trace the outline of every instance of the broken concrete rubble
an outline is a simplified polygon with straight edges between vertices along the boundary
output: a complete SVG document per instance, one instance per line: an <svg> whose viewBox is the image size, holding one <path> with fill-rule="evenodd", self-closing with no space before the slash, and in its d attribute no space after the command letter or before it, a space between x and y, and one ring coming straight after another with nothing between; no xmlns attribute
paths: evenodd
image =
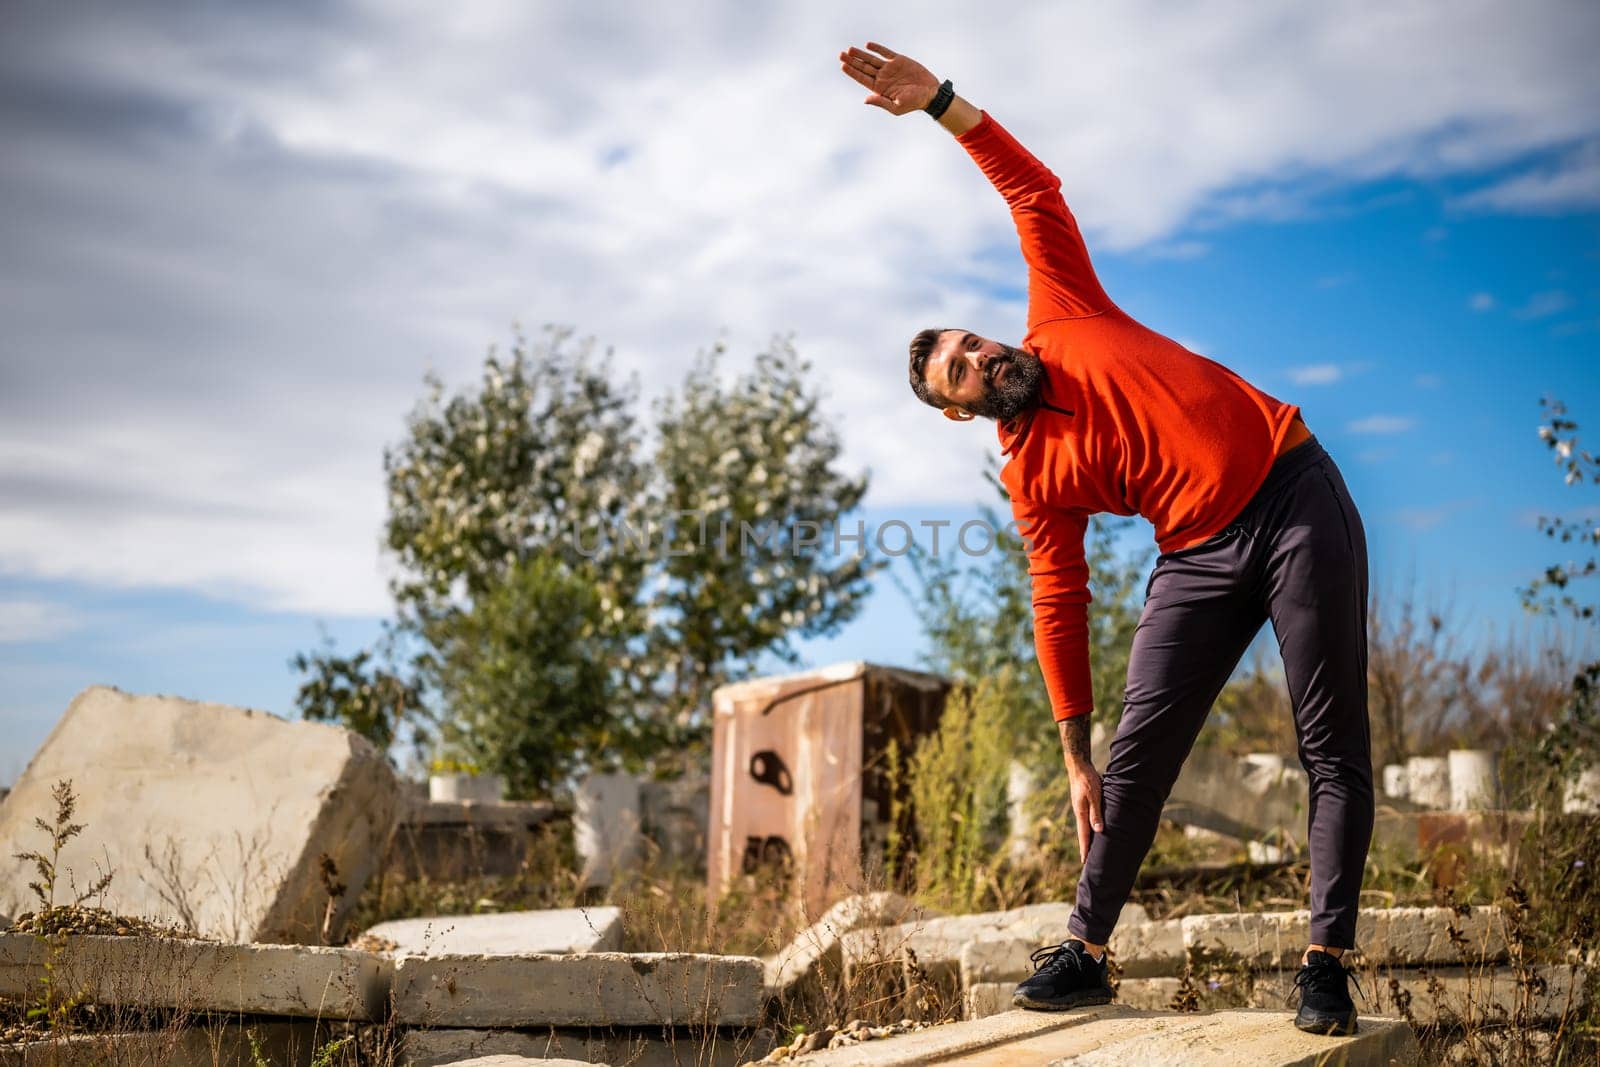
<svg viewBox="0 0 1600 1067"><path fill-rule="evenodd" d="M118 913L182 926L200 934L238 941L313 943L337 938L341 921L377 863L394 820L398 791L395 777L381 754L366 740L338 726L283 720L267 713L167 697L134 695L96 685L76 697L0 806L0 913L16 914L37 906L27 883L35 876L32 865L14 855L40 844L34 820L54 813L51 791L58 780L71 779L78 800L74 820L86 828L63 848L59 861L63 887L70 878L82 887L107 870L115 876L102 905ZM324 875L324 856L344 890L330 902Z"/></svg>
<svg viewBox="0 0 1600 1067"><path fill-rule="evenodd" d="M620 908L610 906L418 918L385 922L371 928L361 936L371 943L393 943L392 953L430 956L453 955L510 955L614 952L621 949L623 932Z"/></svg>
<svg viewBox="0 0 1600 1067"><path fill-rule="evenodd" d="M1067 925L1073 906L1065 902L1035 904L1009 910L920 920L891 927L859 929L843 935L841 946L847 980L856 969L914 955L917 965L932 978L955 977L959 972L963 951L970 942L999 939L1032 944L1028 952L1045 945L1058 943L1069 936ZM1147 918L1142 906L1130 904L1124 908L1123 920L1136 925Z"/></svg>
<svg viewBox="0 0 1600 1067"><path fill-rule="evenodd" d="M443 1067L481 1056L509 1056L526 1058L541 1064L571 1060L588 1064L625 1064L629 1067L677 1067L681 1064L692 1064L696 1067L729 1067L765 1056L774 1043L771 1031L677 1031L657 1027L626 1029L572 1029L550 1028L527 1030L422 1029L410 1030L403 1039L401 1061L407 1067Z"/></svg>
<svg viewBox="0 0 1600 1067"><path fill-rule="evenodd" d="M395 964L393 1001L395 1021L408 1025L480 1028L544 1026L753 1026L759 1021L764 997L761 960L755 958L671 953L599 953L578 955L401 957Z"/></svg>
<svg viewBox="0 0 1600 1067"><path fill-rule="evenodd" d="M1358 1034L1343 1039L1304 1034L1293 1028L1288 1012L1230 1011L1199 1015L1140 1011L1110 1006L1063 1013L1013 1012L821 1053L806 1059L807 1067L909 1067L933 1062L970 1065L994 1065L1099 1064L1126 1067L1130 1064L1170 1064L1185 1067L1236 1067L1240 1064L1284 1065L1338 1062L1351 1065L1413 1063L1421 1056L1409 1027L1397 1020L1362 1017Z"/></svg>
<svg viewBox="0 0 1600 1067"><path fill-rule="evenodd" d="M0 933L0 997L34 997L44 977L90 1002L108 1006L180 1008L189 1011L368 1021L382 1018L389 990L391 962L381 956L351 949L257 944L230 944L195 940L91 935L48 938L28 934Z"/></svg>
<svg viewBox="0 0 1600 1067"><path fill-rule="evenodd" d="M841 942L845 934L858 929L911 922L926 922L934 917L932 913L896 893L877 892L850 897L836 903L816 922L802 931L783 949L764 960L764 982L769 996L785 996L802 980L819 968L842 974Z"/></svg>
<svg viewBox="0 0 1600 1067"><path fill-rule="evenodd" d="M1363 910L1358 916L1356 945L1363 958L1371 964L1458 964L1465 960L1490 963L1506 958L1506 940L1498 908L1474 907L1462 914L1448 908L1403 908ZM1310 911L1246 913L1189 916L1181 920L1186 951L1197 957L1219 956L1255 969L1296 968L1310 937Z"/></svg>

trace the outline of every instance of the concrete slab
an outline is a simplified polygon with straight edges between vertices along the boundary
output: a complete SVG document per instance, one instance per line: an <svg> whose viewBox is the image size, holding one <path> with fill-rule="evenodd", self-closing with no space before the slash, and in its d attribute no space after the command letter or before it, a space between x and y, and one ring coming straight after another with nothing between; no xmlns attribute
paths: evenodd
<svg viewBox="0 0 1600 1067"><path fill-rule="evenodd" d="M1583 1009L1587 1004L1584 968L1559 965L1529 968L1530 983L1525 989L1510 967L1403 969L1382 969L1362 976L1366 999L1357 1002L1376 1013L1398 1017L1407 1014L1422 1026L1466 1020L1506 1022L1515 1020L1520 1012L1522 1024L1550 1022ZM1273 973L1256 976L1249 998L1253 1005L1278 1007L1293 986L1293 974Z"/></svg>
<svg viewBox="0 0 1600 1067"><path fill-rule="evenodd" d="M396 954L431 956L448 955L526 955L616 951L621 949L623 932L620 908L608 906L469 915L439 916L392 921L375 925L361 936L394 942Z"/></svg>
<svg viewBox="0 0 1600 1067"><path fill-rule="evenodd" d="M1464 962L1492 962L1506 959L1506 943L1498 908L1476 907L1462 914L1448 908L1403 908L1363 910L1357 920L1356 947L1366 962L1377 965L1450 965ZM1310 911L1220 914L1185 917L1182 924L1185 947L1201 961L1214 956L1255 969L1284 968L1296 969L1310 937ZM1462 940L1452 941L1452 928Z"/></svg>
<svg viewBox="0 0 1600 1067"><path fill-rule="evenodd" d="M391 961L381 956L352 949L227 943L157 938L75 935L49 940L29 934L0 934L0 996L33 996L49 965L51 981L99 1005L366 1021L381 1019L389 990Z"/></svg>
<svg viewBox="0 0 1600 1067"><path fill-rule="evenodd" d="M1109 948L1124 978L1134 978L1182 974L1185 962L1182 919L1119 924L1110 941ZM1049 942L1036 939L996 936L969 942L962 949L960 965L963 984L968 987L981 982L1018 982L1032 974L1031 953Z"/></svg>
<svg viewBox="0 0 1600 1067"><path fill-rule="evenodd" d="M963 951L969 943L982 940L1010 940L1019 943L1033 942L1028 951L1059 942L1068 936L1067 925L1073 905L1063 902L1030 905L1010 910L918 920L891 927L859 929L845 934L840 941L847 980L858 967L873 967L913 952L920 967L935 979L957 980ZM1141 906L1131 903L1123 909L1123 919L1130 924L1146 922L1147 914Z"/></svg>
<svg viewBox="0 0 1600 1067"><path fill-rule="evenodd" d="M324 1025L309 1021L293 1022L254 1020L246 1023L208 1021L203 1025L192 1025L155 1030L73 1034L19 1044L0 1045L0 1067L142 1067L149 1064L164 1067L256 1067L264 1061L275 1067L313 1067L319 1049L335 1038ZM353 1056L343 1060L336 1053L330 1064L339 1067L355 1061Z"/></svg>
<svg viewBox="0 0 1600 1067"><path fill-rule="evenodd" d="M78 799L74 820L86 828L63 849L58 864L64 888L69 876L83 887L108 868L115 877L101 905L115 912L187 928L229 941L320 943L326 918L336 939L340 923L381 857L397 806L398 786L388 763L366 739L335 725L287 721L263 712L160 696L138 696L96 685L75 698L0 806L0 912L15 915L38 906L28 885L37 873L14 853L49 844L33 822L54 815L51 791L57 780L71 779ZM345 890L330 908L320 869L322 856L332 859Z"/></svg>
<svg viewBox="0 0 1600 1067"><path fill-rule="evenodd" d="M1291 1013L1232 1010L1205 1014L1157 1013L1110 1006L1065 1013L1009 1012L973 1022L934 1028L905 1036L838 1049L808 1058L808 1067L900 1067L937 1062L976 1067L1026 1067L1050 1064L1125 1066L1130 1064L1214 1067L1327 1064L1374 1065L1415 1064L1421 1059L1411 1028L1396 1020L1362 1017L1357 1035L1336 1039L1305 1034L1293 1028Z"/></svg>
<svg viewBox="0 0 1600 1067"><path fill-rule="evenodd" d="M601 953L572 955L402 957L394 963L394 1018L407 1025L485 1028L547 1026L752 1026L759 1020L764 998L761 961L757 958L665 953Z"/></svg>
<svg viewBox="0 0 1600 1067"><path fill-rule="evenodd" d="M853 930L911 921L926 922L936 916L904 897L889 891L850 896L830 907L819 920L801 932L782 950L763 960L765 985L769 996L784 996L819 966L839 974L843 965L840 946L843 936Z"/></svg>
<svg viewBox="0 0 1600 1067"><path fill-rule="evenodd" d="M541 1063L574 1061L591 1064L625 1064L629 1067L677 1067L681 1064L697 1067L733 1067L763 1057L774 1045L771 1031L703 1031L691 1033L654 1028L623 1030L549 1028L536 1031L456 1029L410 1030L403 1039L400 1063L404 1067L440 1067L476 1056L505 1055L525 1058Z"/></svg>

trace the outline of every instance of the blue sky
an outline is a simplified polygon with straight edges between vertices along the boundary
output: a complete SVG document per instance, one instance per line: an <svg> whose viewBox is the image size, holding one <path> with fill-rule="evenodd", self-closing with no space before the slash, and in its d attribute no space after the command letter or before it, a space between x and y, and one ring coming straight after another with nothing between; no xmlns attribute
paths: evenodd
<svg viewBox="0 0 1600 1067"><path fill-rule="evenodd" d="M1367 527L1375 583L1449 602L1469 636L1521 622L1514 589L1560 555L1535 532L1536 513L1597 514L1593 490L1565 487L1536 435L1542 394L1565 399L1591 446L1600 442L1600 97L1590 70L1599 21L1591 5L1450 5L1214 6L1177 16L1143 6L1023 5L1007 18L925 31L909 9L865 27L845 4L743 14L731 6L629 19L600 4L582 16L488 5L469 14L356 3L310 13L220 5L189 17L166 8L15 6L0 44L0 132L12 146L0 175L0 404L0 782L15 775L74 693L95 682L289 712L295 683L286 660L328 630L347 651L371 641L383 612L381 449L398 437L428 367L461 384L513 323L565 322L616 347L618 362L658 391L719 335L737 355L786 330L815 362L845 434L848 464L874 472L866 521L970 515L992 430L934 423L906 396L897 353L918 326L959 323L1003 339L1020 333L1022 270L1003 210L958 147L919 115L897 120L865 107L830 62L838 47L879 35L950 76L1061 174L1108 291L1135 316L1295 404L1343 470ZM806 645L807 661L916 662L921 642L905 598L886 580L846 633ZM600 54L617 68L593 79L576 57ZM1049 63L1063 39L1081 45L1074 64Z"/></svg>

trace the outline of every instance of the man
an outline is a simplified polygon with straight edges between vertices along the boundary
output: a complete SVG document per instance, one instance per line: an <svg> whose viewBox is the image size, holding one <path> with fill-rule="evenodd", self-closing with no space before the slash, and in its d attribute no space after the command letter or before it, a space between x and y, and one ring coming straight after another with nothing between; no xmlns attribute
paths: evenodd
<svg viewBox="0 0 1600 1067"><path fill-rule="evenodd" d="M1047 1011L1110 1001L1104 950L1158 825L1160 811L1213 701L1263 623L1270 618L1281 649L1302 760L1310 781L1311 937L1296 983L1302 994L1295 1024L1303 1030L1339 1035L1355 1032L1356 1015L1340 956L1353 946L1359 893L1374 818L1366 682L1367 561L1364 528L1338 469L1292 406L1266 394L1223 367L1138 324L1103 292L1055 176L995 122L910 58L873 43L840 53L843 72L871 91L864 101L897 116L924 109L957 138L1010 206L1029 273L1028 331L1018 348L959 329L925 329L910 342L912 391L953 420L994 419L1007 463L1001 474L1029 548L1036 651L1058 724L1084 862L1066 942L1035 954L1037 972L1015 990L1016 1005ZM1159 553L1131 649L1124 708L1102 779L1090 760L1085 527L1090 513L1142 514L1154 524Z"/></svg>

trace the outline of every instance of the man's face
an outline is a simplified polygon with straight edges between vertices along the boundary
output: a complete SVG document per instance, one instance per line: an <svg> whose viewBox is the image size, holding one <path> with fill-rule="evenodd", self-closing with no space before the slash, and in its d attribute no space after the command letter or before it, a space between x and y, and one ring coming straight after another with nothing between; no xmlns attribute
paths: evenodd
<svg viewBox="0 0 1600 1067"><path fill-rule="evenodd" d="M945 398L947 409L952 406L970 414L1006 422L1037 402L1043 378L1043 370L1038 357L1028 352L960 330L946 330L940 337L923 368L925 382L938 396Z"/></svg>

